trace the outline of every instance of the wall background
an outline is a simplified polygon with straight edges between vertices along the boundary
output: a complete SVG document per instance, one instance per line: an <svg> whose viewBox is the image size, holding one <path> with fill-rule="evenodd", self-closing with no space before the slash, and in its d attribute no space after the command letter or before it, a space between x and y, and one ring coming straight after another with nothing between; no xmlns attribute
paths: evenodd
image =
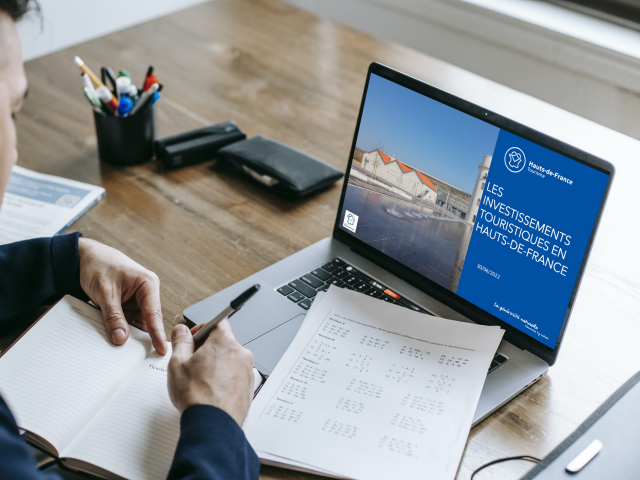
<svg viewBox="0 0 640 480"><path fill-rule="evenodd" d="M609 23L538 0L284 0L326 18L337 21L382 39L400 43L547 102L640 140L640 32Z"/></svg>
<svg viewBox="0 0 640 480"><path fill-rule="evenodd" d="M207 0L111 0L107 1L89 0L39 0L43 16L43 21L32 14L17 24L24 48L23 57L25 61L119 30L197 4L202 3Z"/></svg>

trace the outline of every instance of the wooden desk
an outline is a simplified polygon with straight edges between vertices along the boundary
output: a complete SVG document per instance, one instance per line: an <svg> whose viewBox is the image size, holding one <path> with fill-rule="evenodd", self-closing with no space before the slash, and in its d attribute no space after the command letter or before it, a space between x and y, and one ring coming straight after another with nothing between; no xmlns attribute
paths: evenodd
<svg viewBox="0 0 640 480"><path fill-rule="evenodd" d="M558 362L544 379L472 430L457 478L466 480L474 468L492 459L521 453L544 457L640 366L640 332L638 276L640 259L636 249L638 216L636 193L640 176L640 142L622 135L554 107L407 48L378 40L274 0L215 0L27 63L26 68L30 83L29 99L18 119L20 166L104 186L107 196L71 228L117 248L160 275L166 333L180 320L186 307L331 234L342 184L303 202L283 200L209 163L165 173L153 164L121 169L99 164L91 112L80 93L80 78L71 58L77 54L95 70L102 65L129 69L138 80L151 63L165 86L157 120L159 137L234 118L249 136L263 134L296 147L340 169L345 169L368 64L377 60L614 162L618 173ZM532 466L524 462L494 467L479 478L516 479ZM265 467L261 477L297 479L311 476Z"/></svg>

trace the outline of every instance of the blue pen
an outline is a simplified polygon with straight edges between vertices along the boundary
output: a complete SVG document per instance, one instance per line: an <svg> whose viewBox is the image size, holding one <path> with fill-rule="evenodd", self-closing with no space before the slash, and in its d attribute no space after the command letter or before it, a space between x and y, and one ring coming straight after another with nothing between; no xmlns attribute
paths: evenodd
<svg viewBox="0 0 640 480"><path fill-rule="evenodd" d="M155 92L153 95L152 99L149 104L148 108L150 108L161 98L161 94L159 92Z"/></svg>
<svg viewBox="0 0 640 480"><path fill-rule="evenodd" d="M117 112L119 116L126 117L130 112L133 106L133 102L129 97L125 96L124 96L120 98L120 100Z"/></svg>

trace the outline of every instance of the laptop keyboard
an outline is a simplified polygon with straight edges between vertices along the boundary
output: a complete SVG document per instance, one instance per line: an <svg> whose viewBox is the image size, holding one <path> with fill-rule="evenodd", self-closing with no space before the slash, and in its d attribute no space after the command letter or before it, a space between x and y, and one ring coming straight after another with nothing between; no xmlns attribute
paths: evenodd
<svg viewBox="0 0 640 480"><path fill-rule="evenodd" d="M356 291L369 296L422 313L428 312L389 288L383 285L339 258L335 258L331 261L278 288L279 293L305 310L309 309L318 292L324 292L332 285L338 287ZM494 358L488 371L489 374L508 361L508 356L498 353Z"/></svg>
<svg viewBox="0 0 640 480"><path fill-rule="evenodd" d="M356 291L366 295L422 313L426 313L426 311L347 263L341 259L337 258L280 287L277 291L304 309L309 309L317 293L328 290L329 286L334 285L338 287Z"/></svg>

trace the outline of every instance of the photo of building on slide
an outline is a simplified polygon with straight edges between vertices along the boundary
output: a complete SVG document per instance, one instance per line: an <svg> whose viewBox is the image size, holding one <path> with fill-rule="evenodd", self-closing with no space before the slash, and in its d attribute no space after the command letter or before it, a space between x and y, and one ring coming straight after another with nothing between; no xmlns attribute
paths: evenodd
<svg viewBox="0 0 640 480"><path fill-rule="evenodd" d="M456 291L489 169L499 129L372 74L366 99L343 208L358 216L356 230L353 235L451 291Z"/></svg>

